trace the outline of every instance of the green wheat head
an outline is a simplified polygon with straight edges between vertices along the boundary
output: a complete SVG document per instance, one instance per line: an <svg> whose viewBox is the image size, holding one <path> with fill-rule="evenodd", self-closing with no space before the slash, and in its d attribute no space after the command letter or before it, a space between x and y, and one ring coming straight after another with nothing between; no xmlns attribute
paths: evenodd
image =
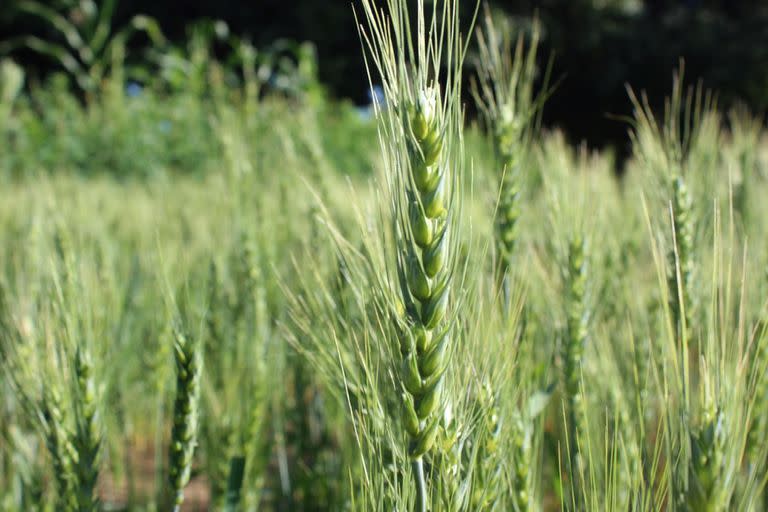
<svg viewBox="0 0 768 512"><path fill-rule="evenodd" d="M695 269L693 249L694 229L692 205L692 200L685 182L681 175L673 180L673 191L671 212L673 229L673 247L668 254L668 266L669 305L673 322L679 338L689 340L693 320L692 313L695 309L694 298L692 294L695 276Z"/></svg>
<svg viewBox="0 0 768 512"><path fill-rule="evenodd" d="M75 494L77 498L77 511L98 511L98 500L95 492L99 471L98 461L101 450L102 440L101 426L97 406L97 395L98 391L90 354L84 346L78 346L75 351L74 358L74 390L76 399L74 403L75 417L75 428L72 443L77 454L74 470L77 484Z"/></svg>
<svg viewBox="0 0 768 512"><path fill-rule="evenodd" d="M512 265L512 257L518 237L518 221L521 213L520 196L524 181L525 161L537 119L545 98L544 94L534 95L534 83L537 71L536 62L540 33L538 22L534 21L527 49L522 34L518 38L513 50L513 36L511 27L502 23L486 9L482 28L478 32L477 38L479 49L476 63L478 70L478 80L473 83L473 96L492 134L498 169L500 193L495 223L497 252L499 263L499 282L504 281Z"/></svg>
<svg viewBox="0 0 768 512"><path fill-rule="evenodd" d="M590 311L587 298L589 281L588 272L587 245L583 236L576 236L568 243L565 298L567 322L562 356L563 366L563 386L567 405L566 409L568 421L571 476L575 478L580 471L581 459L579 455L579 447L585 427L586 406L581 382L584 354L589 334Z"/></svg>
<svg viewBox="0 0 768 512"><path fill-rule="evenodd" d="M197 443L199 424L199 410L200 384L202 369L202 358L198 345L189 339L187 335L177 326L174 330L174 357L176 368L176 395L173 408L172 427L169 454L169 482L171 486L171 496L175 511L179 510L184 498L183 493L185 487L189 481L193 456Z"/></svg>
<svg viewBox="0 0 768 512"><path fill-rule="evenodd" d="M58 501L58 507L66 511L76 511L77 504L75 492L77 481L74 468L77 458L76 450L72 442L70 433L67 429L65 413L59 393L52 387L44 392L39 407L40 418L46 446L50 455Z"/></svg>
<svg viewBox="0 0 768 512"><path fill-rule="evenodd" d="M692 176L698 172L697 179L703 181L708 178L701 169L693 168L702 162L713 137L710 132L717 131L717 119L713 97L700 86L685 92L683 86L684 69L681 64L680 71L674 75L672 93L665 103L663 120L657 120L646 96L637 97L630 88L630 98L634 105L634 130L630 134L636 154L648 173L648 183L652 194L661 196L665 204L669 205L672 226L671 241L667 254L668 270L667 274L669 305L674 327L680 341L688 344L698 303L696 289L697 259L695 255L695 235L701 221L690 187Z"/></svg>
<svg viewBox="0 0 768 512"><path fill-rule="evenodd" d="M399 303L403 304L400 372L403 389L404 427L410 439L409 451L412 459L419 459L434 446L441 417L443 378L450 362L452 316L449 309L456 257L454 220L459 209L455 192L462 165L460 130L460 75L463 52L457 28L458 3L454 1L434 2L431 14L422 1L418 2L418 15L413 33L406 2L395 0L388 1L390 19L386 19L373 3L365 0L362 5L370 28L363 35L372 59L384 82L388 108L383 112L381 136L394 210L396 256L396 270L400 287ZM447 61L447 72L441 65Z"/></svg>
<svg viewBox="0 0 768 512"><path fill-rule="evenodd" d="M472 510L492 510L498 500L503 480L503 467L501 459L503 453L501 448L502 422L498 405L498 398L490 383L486 381L479 390L479 402L478 407L481 417L478 427L480 431L478 437L478 452L476 456L475 477L472 498ZM517 446L518 438L514 439ZM513 431L518 434L517 430Z"/></svg>

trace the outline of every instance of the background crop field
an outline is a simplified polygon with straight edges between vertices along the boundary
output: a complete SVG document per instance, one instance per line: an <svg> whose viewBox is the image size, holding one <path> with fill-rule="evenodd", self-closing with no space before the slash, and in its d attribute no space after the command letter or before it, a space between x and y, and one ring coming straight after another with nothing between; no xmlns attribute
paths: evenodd
<svg viewBox="0 0 768 512"><path fill-rule="evenodd" d="M470 43L462 76L459 55L406 60L414 72L380 77L373 56L386 54L385 38L376 42L372 5L403 16L403 2L361 0L355 9L369 39L361 38L378 100L363 108L328 96L319 81L310 45L291 45L271 56L232 35L226 59L215 55L216 23L197 30L179 47L162 42L152 19L133 19L130 26L158 38L141 71L128 64L119 30L97 45L98 15L79 49L69 40L26 45L65 63L69 51L79 62L38 82L11 58L0 59L0 510L263 510L267 511L424 510L767 511L768 415L768 135L762 118L741 104L725 109L681 67L670 71L664 98L629 89L633 115L622 120L631 149L621 174L615 152L570 143L561 130L541 127L541 110L567 86L535 53L541 25L508 23L502 12L481 9L475 26L461 21L450 0L434 26L458 27ZM459 34L431 35L432 7L425 7L426 32L413 32L412 39L460 48ZM421 165L445 178L446 198L425 193L418 174ZM28 4L50 23L61 23L55 13ZM437 245L450 226L446 260ZM87 45L98 58L82 59Z"/></svg>

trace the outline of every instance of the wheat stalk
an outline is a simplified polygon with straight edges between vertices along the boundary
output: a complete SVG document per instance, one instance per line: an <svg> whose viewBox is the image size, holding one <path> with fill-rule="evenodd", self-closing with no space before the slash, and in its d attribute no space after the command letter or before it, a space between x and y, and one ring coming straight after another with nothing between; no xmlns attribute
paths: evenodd
<svg viewBox="0 0 768 512"><path fill-rule="evenodd" d="M91 357L84 346L78 345L74 357L74 376L75 382L74 389L75 429L72 441L77 457L74 469L77 485L76 494L78 511L94 511L98 509L98 501L95 491L99 472L98 460L101 449L102 437L99 418L97 412L98 392L93 372Z"/></svg>
<svg viewBox="0 0 768 512"><path fill-rule="evenodd" d="M693 254L693 235L694 229L691 197L683 176L677 176L673 181L673 198L671 208L673 231L673 246L668 253L669 267L669 274L668 281L670 302L669 306L675 328L679 340L691 340L690 331L693 321L692 312L694 308L692 291L694 283L695 269Z"/></svg>
<svg viewBox="0 0 768 512"><path fill-rule="evenodd" d="M586 427L586 410L585 398L581 380L584 354L589 334L590 312L587 299L588 289L588 261L586 240L578 234L569 241L567 253L567 259L565 299L567 320L565 341L563 345L563 388L567 405L566 411L567 415L570 472L573 497L578 501L579 486L584 484L579 477L583 469L583 459L580 454L580 444L584 439L583 435Z"/></svg>
<svg viewBox="0 0 768 512"><path fill-rule="evenodd" d="M199 416L200 383L202 368L202 357L198 346L186 336L179 325L174 328L174 358L176 366L176 397L174 402L171 437L169 453L169 479L174 510L178 512L184 499L183 491L189 480L192 463L192 459L197 443Z"/></svg>
<svg viewBox="0 0 768 512"><path fill-rule="evenodd" d="M479 50L476 62L478 70L478 81L473 83L473 96L492 134L495 153L500 192L495 222L496 245L498 261L497 280L504 292L505 306L509 309L510 293L509 273L512 268L514 251L518 238L518 222L521 212L520 200L525 171L524 166L537 118L545 99L545 94L535 95L533 89L537 71L536 62L540 33L538 21L534 21L527 49L522 33L518 38L513 50L512 30L509 26L501 24L491 13L490 9L486 7L483 26L478 32L477 38Z"/></svg>
<svg viewBox="0 0 768 512"><path fill-rule="evenodd" d="M442 393L444 377L450 361L453 315L449 310L456 255L453 220L459 211L458 196L454 192L462 164L460 132L460 77L464 51L458 32L458 2L451 0L434 3L429 17L422 0L417 5L416 32L412 33L407 3L401 0L388 0L389 20L369 0L363 0L363 6L369 30L361 33L372 59L383 80L388 105L380 131L392 200L398 280L402 307L400 381L403 388L402 396L404 427L409 439L409 452L416 484L417 510L426 511L428 501L423 458L434 447L444 409Z"/></svg>
<svg viewBox="0 0 768 512"><path fill-rule="evenodd" d="M66 426L66 419L60 396L56 389L52 386L44 391L39 407L39 413L46 445L50 454L58 498L59 507L64 511L76 510L77 501L74 487L77 485L76 477L73 467L77 459L77 454Z"/></svg>

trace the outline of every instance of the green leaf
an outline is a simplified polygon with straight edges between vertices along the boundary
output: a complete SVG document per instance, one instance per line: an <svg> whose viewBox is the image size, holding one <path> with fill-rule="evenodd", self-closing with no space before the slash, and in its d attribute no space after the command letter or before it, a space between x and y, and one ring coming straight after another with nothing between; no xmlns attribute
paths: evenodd
<svg viewBox="0 0 768 512"><path fill-rule="evenodd" d="M104 0L99 10L98 21L92 37L90 41L90 49L94 54L98 54L103 50L109 39L114 11L116 6L116 0Z"/></svg>
<svg viewBox="0 0 768 512"><path fill-rule="evenodd" d="M245 471L245 458L241 456L235 456L230 459L230 465L226 495L225 512L235 512L238 508L241 500L241 496Z"/></svg>
<svg viewBox="0 0 768 512"><path fill-rule="evenodd" d="M47 22L62 34L71 48L79 52L86 48L86 46L76 26L55 10L35 1L29 0L20 2L18 9L32 15L39 17Z"/></svg>

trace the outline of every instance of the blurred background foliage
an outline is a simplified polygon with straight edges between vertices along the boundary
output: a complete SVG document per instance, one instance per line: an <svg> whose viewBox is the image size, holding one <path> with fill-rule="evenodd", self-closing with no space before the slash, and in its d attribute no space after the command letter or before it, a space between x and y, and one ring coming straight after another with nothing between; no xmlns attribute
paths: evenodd
<svg viewBox="0 0 768 512"><path fill-rule="evenodd" d="M541 54L543 61L554 56L552 76L563 81L548 103L543 122L562 127L572 141L586 140L593 146L613 146L621 156L627 148L626 125L615 119L632 112L625 85L630 84L637 90L647 90L651 99L663 98L673 69L684 58L689 78L701 78L707 88L718 91L718 100L725 109L738 100L747 104L753 112L763 113L768 106L768 3L755 0L492 0L492 4L522 22L536 14L542 19L545 30ZM109 24L114 34L134 23L139 14L156 21L168 46L161 46L150 30L137 30L126 42L127 63L135 65L137 79L154 74L151 65L164 58L166 63L184 53L192 54L204 33L206 50L237 67L238 41L247 41L263 55L271 53L273 67L301 64L303 87L315 78L329 97L348 99L359 105L369 102L358 34L354 29L353 3L348 0L259 0L250 3L239 0L197 0L182 2L146 0L120 0L110 9ZM46 20L30 14L27 0L5 0L0 15L0 42L32 34L46 41L61 39L61 34ZM40 80L61 66L24 47L12 49L17 61L21 62L31 80ZM82 23L83 15L94 3L89 0L54 0L44 2L74 23ZM164 66L166 85L183 84L193 78ZM471 20L474 2L464 2L464 18ZM272 73L264 79L275 86L288 86L275 81L278 75ZM218 25L199 20L220 20L226 23Z"/></svg>

